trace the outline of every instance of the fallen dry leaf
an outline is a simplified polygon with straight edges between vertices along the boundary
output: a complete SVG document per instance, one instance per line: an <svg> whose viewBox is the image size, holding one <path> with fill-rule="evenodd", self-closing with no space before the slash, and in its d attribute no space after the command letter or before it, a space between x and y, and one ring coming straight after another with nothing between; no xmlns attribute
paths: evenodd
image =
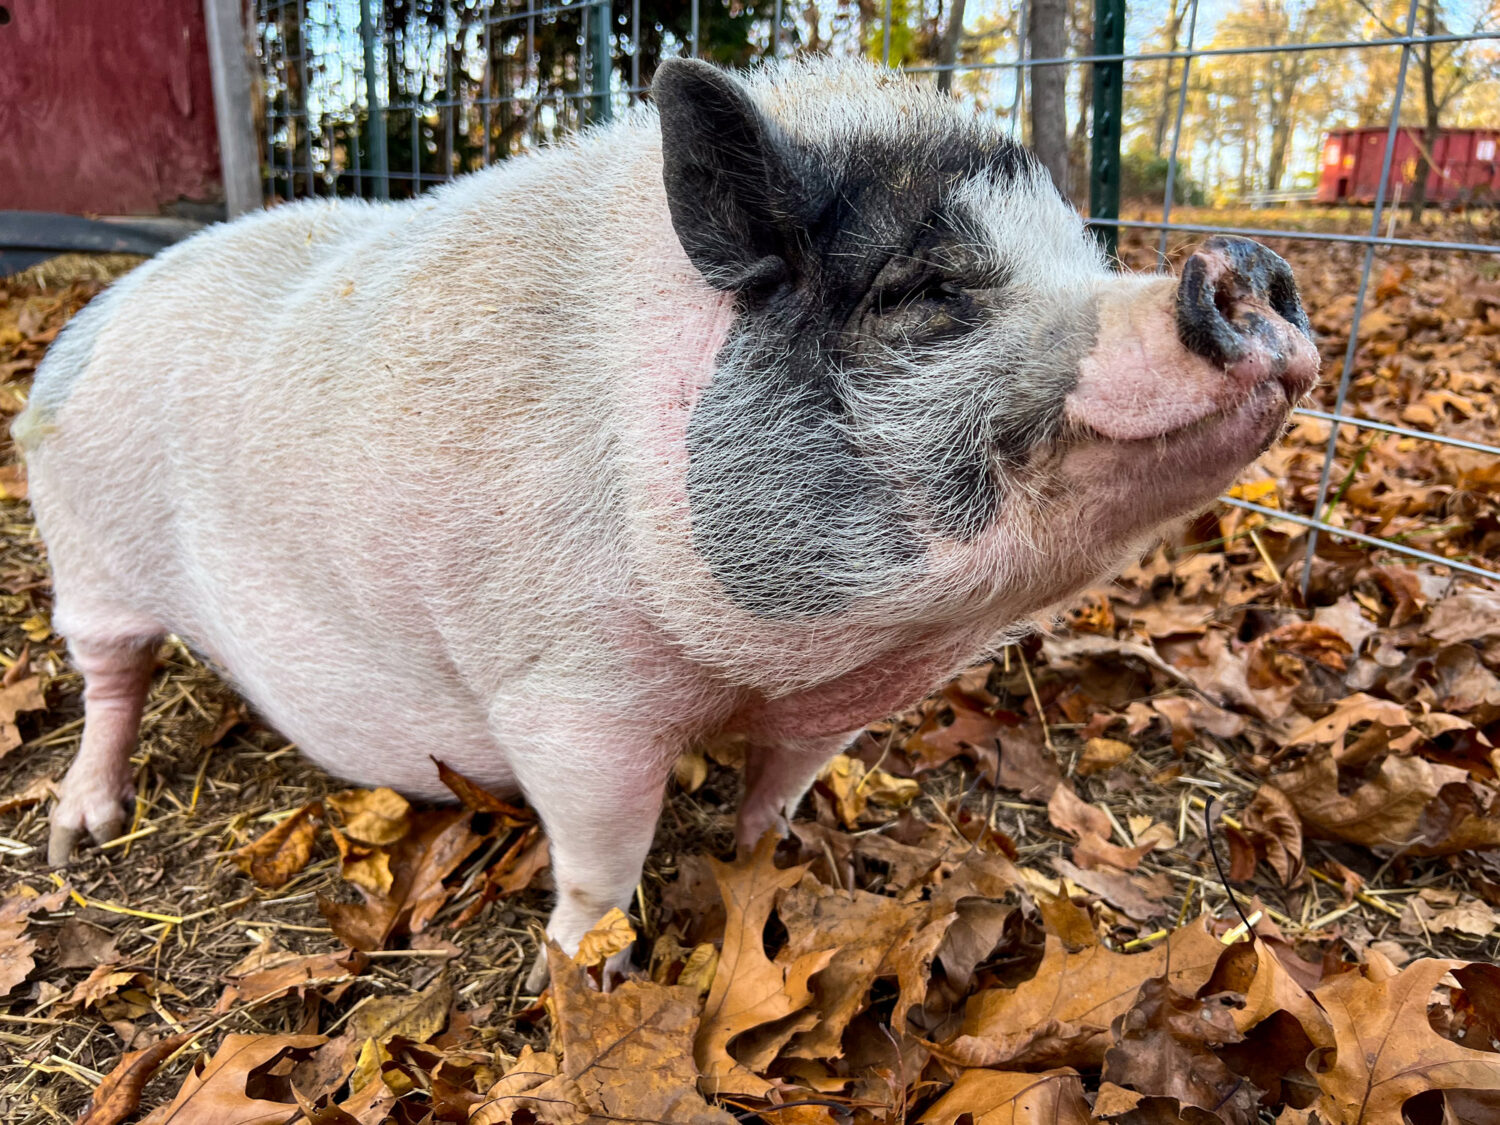
<svg viewBox="0 0 1500 1125"><path fill-rule="evenodd" d="M1243 733L1247 725L1243 716L1216 706L1196 696L1163 696L1151 700L1151 708L1168 721L1172 733L1171 737L1173 750L1182 751L1202 730L1222 738L1229 738Z"/></svg>
<svg viewBox="0 0 1500 1125"><path fill-rule="evenodd" d="M924 720L904 744L905 751L912 760L912 769L918 772L934 769L955 758L967 758L977 765L981 774L993 780L999 775L998 741L1003 724L966 693L951 688L943 694L951 709L951 722L944 724L941 713L935 712Z"/></svg>
<svg viewBox="0 0 1500 1125"><path fill-rule="evenodd" d="M141 1050L126 1052L91 1095L89 1106L76 1125L117 1125L135 1113L141 1101L143 1088L169 1056L194 1038L190 1032L166 1037Z"/></svg>
<svg viewBox="0 0 1500 1125"><path fill-rule="evenodd" d="M373 1041L378 1044L396 1037L415 1043L425 1043L437 1035L447 1023L454 998L453 987L444 972L419 992L405 995L377 997L360 1006L349 1019L347 1027L353 1039Z"/></svg>
<svg viewBox="0 0 1500 1125"><path fill-rule="evenodd" d="M247 1090L254 1074L266 1072L283 1059L304 1056L326 1041L322 1035L260 1035L228 1034L212 1057L205 1063L200 1060L170 1103L159 1107L142 1120L142 1125L283 1125L300 1111L294 1100L270 1100L252 1096Z"/></svg>
<svg viewBox="0 0 1500 1125"><path fill-rule="evenodd" d="M1154 876L1149 879L1108 868L1083 869L1059 857L1053 857L1049 862L1053 869L1075 884L1096 895L1136 921L1145 921L1162 916L1164 912L1162 894L1170 892L1170 883L1163 887L1161 876Z"/></svg>
<svg viewBox="0 0 1500 1125"><path fill-rule="evenodd" d="M855 890L834 894L810 875L805 874L798 884L787 889L778 899L777 914L789 937L775 961L789 969L805 957L815 957L831 949L833 956L814 978L818 1024L790 1039L785 1049L788 1056L816 1059L840 1057L843 1031L864 1006L876 978L897 975L895 956L927 912L922 904L904 903L888 897Z"/></svg>
<svg viewBox="0 0 1500 1125"><path fill-rule="evenodd" d="M235 851L230 858L260 886L272 889L279 888L304 869L310 859L323 809L321 802L315 801L303 806L259 837Z"/></svg>
<svg viewBox="0 0 1500 1125"><path fill-rule="evenodd" d="M896 809L909 804L921 793L920 785L913 780L896 777L884 770L868 768L860 759L841 754L831 760L819 774L819 784L826 787L833 796L840 821L848 828L855 828L871 802Z"/></svg>
<svg viewBox="0 0 1500 1125"><path fill-rule="evenodd" d="M250 1004L266 998L297 992L317 991L333 999L362 972L369 960L357 951L347 950L325 953L301 955L282 950L272 950L268 943L228 970L224 976L233 988L233 1002Z"/></svg>
<svg viewBox="0 0 1500 1125"><path fill-rule="evenodd" d="M29 807L49 800L56 796L56 785L49 777L38 777L26 785L21 791L0 798L0 814L6 813Z"/></svg>
<svg viewBox="0 0 1500 1125"><path fill-rule="evenodd" d="M117 945L117 936L108 930L84 921L76 914L66 920L57 932L51 962L61 968L86 968L91 970L101 964L121 961Z"/></svg>
<svg viewBox="0 0 1500 1125"><path fill-rule="evenodd" d="M806 953L790 964L774 964L765 954L765 929L779 893L799 882L806 867L778 869L774 866L775 837L769 833L746 860L732 864L709 860L726 910L725 934L719 961L694 1044L695 1057L706 1087L711 1093L763 1096L773 1084L756 1074L729 1051L731 1041L748 1031L777 1021L782 1042L817 1023L818 1014L809 1009L813 999L808 980L831 961L838 950L832 948Z"/></svg>
<svg viewBox="0 0 1500 1125"><path fill-rule="evenodd" d="M601 965L611 957L630 948L636 940L637 935L626 914L617 907L612 909L581 938L573 959L578 966L585 968Z"/></svg>
<svg viewBox="0 0 1500 1125"><path fill-rule="evenodd" d="M1128 760L1134 751L1130 744L1109 738L1095 737L1087 740L1082 753L1075 768L1078 774L1085 777L1112 769Z"/></svg>
<svg viewBox="0 0 1500 1125"><path fill-rule="evenodd" d="M325 798L327 806L342 819L342 830L346 836L366 844L377 845L390 845L403 838L410 829L410 806L406 799L388 788L381 787L373 790L353 789L334 793Z"/></svg>
<svg viewBox="0 0 1500 1125"><path fill-rule="evenodd" d="M1100 1066L1111 1041L1110 1025L1131 1007L1144 980L1164 975L1181 991L1194 992L1209 979L1226 947L1213 937L1201 920L1179 928L1160 946L1139 954L1119 954L1095 944L1071 953L1055 935L1047 935L1043 959L1034 977L1014 989L987 989L969 998L960 1035L940 1049L941 1056L965 1066L999 1067Z"/></svg>
<svg viewBox="0 0 1500 1125"><path fill-rule="evenodd" d="M668 986L649 981L627 981L607 994L590 987L583 969L553 949L549 950L549 966L558 1040L562 1047L562 1072L574 1085L583 1099L579 1104L611 1120L664 1122L685 1125L732 1125L737 1118L723 1110L709 1106L698 1092L692 1045L698 1018L698 993L691 985Z"/></svg>
<svg viewBox="0 0 1500 1125"><path fill-rule="evenodd" d="M339 853L341 877L371 896L385 896L389 894L394 878L391 868L391 853L386 847L370 844L348 836L335 825L330 825L330 834Z"/></svg>
<svg viewBox="0 0 1500 1125"><path fill-rule="evenodd" d="M1429 1090L1500 1091L1500 1055L1459 1046L1435 1032L1428 1022L1428 999L1445 974L1464 963L1441 959L1422 959L1389 976L1372 966L1338 975L1313 993L1327 1013L1334 1028L1335 1053L1330 1065L1316 1075L1322 1094L1315 1108L1332 1121L1372 1125L1401 1120L1401 1107L1409 1098Z"/></svg>
<svg viewBox="0 0 1500 1125"><path fill-rule="evenodd" d="M9 893L0 905L0 996L6 995L26 978L35 967L34 953L37 941L26 933L30 915L40 911L56 911L68 900L69 889L66 885L44 895L24 884Z"/></svg>
<svg viewBox="0 0 1500 1125"><path fill-rule="evenodd" d="M534 814L500 798L455 770L439 759L433 758L440 779L468 809L478 812L486 812L506 818L513 824L528 823L535 820Z"/></svg>
<svg viewBox="0 0 1500 1125"><path fill-rule="evenodd" d="M1290 800L1308 833L1321 838L1341 840L1370 847L1403 848L1415 855L1438 855L1500 845L1500 817L1464 813L1464 799L1453 791L1438 805L1439 793L1452 785L1468 790L1467 773L1461 769L1394 752L1385 756L1374 773L1345 793L1340 785L1340 766L1329 751L1321 748L1292 770L1269 779ZM1469 803L1478 809L1470 794Z"/></svg>
<svg viewBox="0 0 1500 1125"><path fill-rule="evenodd" d="M1500 636L1500 591L1479 589L1457 591L1445 598L1430 611L1426 624L1427 634L1437 641L1447 643L1474 641Z"/></svg>
<svg viewBox="0 0 1500 1125"><path fill-rule="evenodd" d="M1033 1073L1004 1072L987 1069L970 1069L963 1072L943 1097L924 1113L920 1120L923 1125L955 1125L959 1118L967 1116L973 1125L1088 1125L1092 1119L1078 1072L1070 1069L1059 1069Z"/></svg>
<svg viewBox="0 0 1500 1125"><path fill-rule="evenodd" d="M17 714L47 709L39 676L31 675L0 688L0 758L21 744L23 740L16 722Z"/></svg>
<svg viewBox="0 0 1500 1125"><path fill-rule="evenodd" d="M540 873L549 867L550 859L547 841L539 826L533 825L522 831L501 856L486 870L483 884L473 901L461 911L451 924L454 929L460 928L476 917L489 901L525 890Z"/></svg>
<svg viewBox="0 0 1500 1125"><path fill-rule="evenodd" d="M442 881L481 840L468 830L468 821L474 814L462 809L445 808L410 812L402 817L373 816L365 830L386 836L397 822L404 824L402 834L386 847L391 878L388 891L380 892L361 885L363 904L338 903L319 896L318 907L337 937L351 948L368 952L381 948L389 936L402 929L413 930L431 918L447 895Z"/></svg>
<svg viewBox="0 0 1500 1125"><path fill-rule="evenodd" d="M1113 827L1107 814L1101 809L1078 798L1070 783L1064 781L1055 788L1048 802L1048 817L1055 826L1078 837L1079 841L1073 852L1074 860L1082 869L1091 870L1107 865L1124 870L1133 870L1145 854L1152 850L1153 844L1126 848L1108 841Z"/></svg>
<svg viewBox="0 0 1500 1125"><path fill-rule="evenodd" d="M1284 886L1289 886L1302 877L1304 871L1302 827L1291 799L1277 786L1263 784L1240 816L1244 827Z"/></svg>
<svg viewBox="0 0 1500 1125"><path fill-rule="evenodd" d="M1412 719L1405 707L1395 701L1378 699L1363 693L1356 693L1343 700L1326 716L1292 731L1282 742L1288 747L1308 743L1333 746L1335 757L1341 759L1345 736L1353 729L1364 724L1376 724L1392 731L1400 731L1412 727Z"/></svg>
<svg viewBox="0 0 1500 1125"><path fill-rule="evenodd" d="M486 1099L471 1111L467 1125L582 1125L590 1116L580 1107L584 1100L579 1087L562 1073L562 1066L556 1055L536 1051L526 1045L508 1072L487 1090Z"/></svg>
<svg viewBox="0 0 1500 1125"><path fill-rule="evenodd" d="M1479 899L1455 891L1428 887L1406 899L1398 926L1401 932L1409 936L1428 935L1435 933L1454 932L1480 938L1488 937L1500 927L1500 918L1492 908Z"/></svg>
<svg viewBox="0 0 1500 1125"><path fill-rule="evenodd" d="M1229 1125L1250 1125L1257 1120L1261 1092L1232 1071L1214 1051L1242 1039L1228 1005L1175 990L1165 977L1145 980L1131 1008L1116 1019L1113 1028L1115 1042L1104 1055L1103 1085L1094 1112L1107 1120L1117 1116L1114 1105L1129 1102L1128 1110L1139 1111L1143 1101L1111 1092L1108 1085L1151 1102L1166 1101L1169 1117L1182 1114L1189 1107L1202 1111Z"/></svg>

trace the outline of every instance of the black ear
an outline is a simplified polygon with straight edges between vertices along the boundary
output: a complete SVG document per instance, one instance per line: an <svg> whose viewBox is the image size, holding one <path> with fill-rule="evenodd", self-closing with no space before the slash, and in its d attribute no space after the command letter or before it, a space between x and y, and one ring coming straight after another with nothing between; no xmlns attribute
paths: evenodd
<svg viewBox="0 0 1500 1125"><path fill-rule="evenodd" d="M688 257L713 287L734 292L766 291L790 274L795 235L788 209L792 169L788 167L791 149L773 121L765 117L734 78L698 59L664 59L657 71L650 91L661 121L664 184L674 229Z"/></svg>

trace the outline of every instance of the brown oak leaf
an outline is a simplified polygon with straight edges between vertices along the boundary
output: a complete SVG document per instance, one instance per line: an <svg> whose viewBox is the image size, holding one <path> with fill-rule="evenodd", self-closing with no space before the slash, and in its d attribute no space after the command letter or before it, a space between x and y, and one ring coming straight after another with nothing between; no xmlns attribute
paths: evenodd
<svg viewBox="0 0 1500 1125"><path fill-rule="evenodd" d="M960 1036L939 1049L940 1055L961 1065L991 1067L1100 1066L1110 1042L1110 1024L1131 1007L1143 981L1165 974L1181 991L1194 992L1209 979L1226 947L1213 937L1201 920L1180 927L1160 946L1139 954L1120 954L1096 944L1071 953L1055 935L1047 935L1043 959L1034 977L1014 989L998 988L979 992L969 999Z"/></svg>
<svg viewBox="0 0 1500 1125"><path fill-rule="evenodd" d="M553 946L548 953L557 1035L562 1047L562 1073L575 1085L588 1107L607 1120L652 1121L688 1125L732 1125L736 1118L724 1110L711 1107L699 1093L691 1046L697 1022L697 990L689 986L630 980L606 994L591 987L583 970Z"/></svg>
<svg viewBox="0 0 1500 1125"><path fill-rule="evenodd" d="M220 1125L282 1125L300 1113L295 1101L271 1100L252 1096L247 1090L253 1077L270 1069L285 1058L304 1056L326 1041L322 1035L264 1035L228 1034L212 1057L197 1064L171 1102L156 1109L142 1121L142 1125Z"/></svg>
<svg viewBox="0 0 1500 1125"><path fill-rule="evenodd" d="M1006 1072L987 1069L966 1069L943 1097L924 1113L920 1120L923 1125L955 1125L959 1118L967 1116L974 1125L1089 1125L1091 1117L1079 1075L1075 1070L1063 1068L1036 1073Z"/></svg>
<svg viewBox="0 0 1500 1125"><path fill-rule="evenodd" d="M1500 1091L1500 1055L1463 1047L1439 1035L1429 1024L1427 1010L1431 993L1448 971L1464 966L1463 962L1441 959L1420 959L1393 975L1374 964L1336 976L1315 990L1315 997L1328 1014L1336 1038L1333 1062L1316 1078L1323 1093L1315 1108L1333 1121L1372 1125L1401 1120L1401 1107L1409 1098L1429 1090Z"/></svg>
<svg viewBox="0 0 1500 1125"><path fill-rule="evenodd" d="M748 859L731 864L709 860L726 910L725 934L719 960L694 1045L694 1054L708 1092L762 1096L773 1086L728 1050L731 1039L775 1022L780 1043L758 1043L758 1052L774 1054L792 1036L815 1025L819 1014L810 1007L814 998L808 980L831 961L838 949L832 948L807 952L789 964L774 963L765 953L765 929L779 893L801 881L805 866L777 869L773 861L777 840L768 833Z"/></svg>

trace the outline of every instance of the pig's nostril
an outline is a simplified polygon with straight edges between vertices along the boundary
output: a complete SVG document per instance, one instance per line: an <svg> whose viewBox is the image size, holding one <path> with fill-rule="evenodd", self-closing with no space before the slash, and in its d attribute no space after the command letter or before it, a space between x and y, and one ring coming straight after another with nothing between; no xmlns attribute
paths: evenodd
<svg viewBox="0 0 1500 1125"><path fill-rule="evenodd" d="M1221 261L1206 254L1194 254L1184 265L1178 288L1176 315L1178 338L1187 350L1221 366L1227 366L1244 356L1245 344L1232 323L1239 292L1240 280L1233 269L1224 269Z"/></svg>
<svg viewBox="0 0 1500 1125"><path fill-rule="evenodd" d="M1294 278L1286 264L1278 259L1281 269L1273 271L1268 288L1267 299L1273 311L1311 339L1311 327L1301 302Z"/></svg>
<svg viewBox="0 0 1500 1125"><path fill-rule="evenodd" d="M1214 301L1215 309L1224 320L1232 321L1235 309L1236 287L1233 277L1225 276L1220 279L1214 290Z"/></svg>

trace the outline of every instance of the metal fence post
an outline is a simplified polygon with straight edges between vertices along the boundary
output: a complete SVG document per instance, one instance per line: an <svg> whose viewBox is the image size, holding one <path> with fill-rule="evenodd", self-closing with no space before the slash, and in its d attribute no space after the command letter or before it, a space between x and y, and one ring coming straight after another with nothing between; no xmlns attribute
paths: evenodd
<svg viewBox="0 0 1500 1125"><path fill-rule="evenodd" d="M1110 258L1116 256L1118 229L1111 221L1119 218L1121 129L1123 80L1123 60L1093 62L1093 100L1090 190L1090 216L1096 234ZM1125 0L1095 0L1095 54L1103 56L1124 54Z"/></svg>
<svg viewBox="0 0 1500 1125"><path fill-rule="evenodd" d="M592 91L590 121L595 124L607 121L612 117L611 97L612 48L611 37L611 26L612 7L611 0L593 0L588 15L589 24L588 39L590 81Z"/></svg>
<svg viewBox="0 0 1500 1125"><path fill-rule="evenodd" d="M260 146L254 123L252 74L247 49L246 29L240 0L205 0L204 6L216 124L227 217L232 218L262 206Z"/></svg>
<svg viewBox="0 0 1500 1125"><path fill-rule="evenodd" d="M364 65L364 80L367 104L366 109L374 196L380 199L389 199L389 187L386 122L380 94L376 64L377 36L371 10L371 0L360 0L360 28Z"/></svg>

